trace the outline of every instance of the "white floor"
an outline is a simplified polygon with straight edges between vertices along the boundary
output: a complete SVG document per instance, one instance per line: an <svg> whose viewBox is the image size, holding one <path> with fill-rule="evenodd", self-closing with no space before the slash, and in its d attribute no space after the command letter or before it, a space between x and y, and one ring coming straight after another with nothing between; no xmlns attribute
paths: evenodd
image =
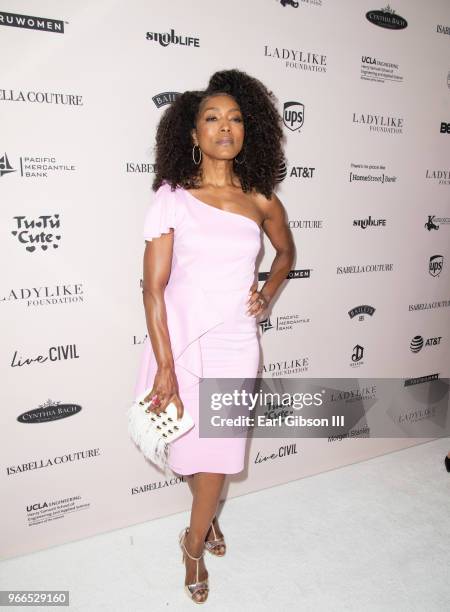
<svg viewBox="0 0 450 612"><path fill-rule="evenodd" d="M228 544L227 554L223 559L205 555L210 578L210 595L204 607L216 611L248 611L296 610L316 612L362 611L429 612L450 610L450 473L446 472L443 459L450 447L450 439L441 439L381 457L230 500L222 508L220 522ZM2 562L0 566L0 589L66 589L70 590L70 611L91 612L155 612L163 610L193 610L197 604L190 602L183 590L184 572L177 540L178 533L188 522L188 512L179 514Z"/></svg>

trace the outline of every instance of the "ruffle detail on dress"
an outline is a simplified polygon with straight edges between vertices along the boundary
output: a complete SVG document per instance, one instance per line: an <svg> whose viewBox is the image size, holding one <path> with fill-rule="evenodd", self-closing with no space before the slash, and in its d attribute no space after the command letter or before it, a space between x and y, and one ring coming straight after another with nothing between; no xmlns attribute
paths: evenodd
<svg viewBox="0 0 450 612"><path fill-rule="evenodd" d="M177 224L177 213L178 207L174 197L175 193L171 191L171 186L167 183L163 183L154 194L153 200L150 204L144 220L144 225L143 236L146 241L149 241L160 236L165 233L169 233L171 228L176 228Z"/></svg>
<svg viewBox="0 0 450 612"><path fill-rule="evenodd" d="M175 371L180 391L198 383L203 374L202 352L199 340L201 336L211 329L224 322L222 315L212 305L201 288L189 282L182 282L178 281L171 286L170 281L166 288L164 298L166 307L167 321L175 367ZM157 362L148 336L145 341L140 370L135 390L135 397L153 384L153 380L157 370Z"/></svg>

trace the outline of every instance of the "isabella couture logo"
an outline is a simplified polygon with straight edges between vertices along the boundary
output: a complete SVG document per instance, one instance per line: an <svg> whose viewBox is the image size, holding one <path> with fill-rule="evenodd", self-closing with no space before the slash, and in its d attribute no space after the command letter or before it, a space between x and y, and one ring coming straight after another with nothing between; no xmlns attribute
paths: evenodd
<svg viewBox="0 0 450 612"><path fill-rule="evenodd" d="M40 17L4 12L0 12L0 25L48 32L64 34L64 21L44 17Z"/></svg>
<svg viewBox="0 0 450 612"><path fill-rule="evenodd" d="M385 8L378 10L371 10L366 13L366 19L374 25L383 28L393 30L401 30L406 28L408 24L406 19L395 13L395 10L391 9L389 3Z"/></svg>
<svg viewBox="0 0 450 612"><path fill-rule="evenodd" d="M146 32L146 40L151 41L158 42L161 46L166 47L171 44L175 44L183 46L196 47L200 47L200 39L189 35L188 36L182 35L177 35L172 28L169 32L162 33L158 32Z"/></svg>
<svg viewBox="0 0 450 612"><path fill-rule="evenodd" d="M43 104L50 104L73 107L83 106L83 96L76 94L70 94L55 92L28 90L0 89L0 102L19 102Z"/></svg>

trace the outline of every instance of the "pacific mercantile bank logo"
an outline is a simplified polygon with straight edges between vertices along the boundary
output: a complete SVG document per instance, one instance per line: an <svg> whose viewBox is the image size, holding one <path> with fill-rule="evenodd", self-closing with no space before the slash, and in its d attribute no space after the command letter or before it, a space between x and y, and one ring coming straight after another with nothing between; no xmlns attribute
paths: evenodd
<svg viewBox="0 0 450 612"><path fill-rule="evenodd" d="M73 164L59 163L56 157L47 155L37 154L22 156L18 157L19 161L17 168L13 166L11 158L10 159L5 151L0 157L0 178L6 175L17 172L20 177L31 179L38 179L47 178L55 173L66 172L73 172L77 169Z"/></svg>
<svg viewBox="0 0 450 612"><path fill-rule="evenodd" d="M162 33L160 32L146 32L146 39L150 41L158 42L161 46L166 47L173 44L190 47L200 47L200 39L196 37L189 35L185 35L175 34L174 28L169 30L171 31Z"/></svg>
<svg viewBox="0 0 450 612"><path fill-rule="evenodd" d="M295 326L299 324L311 322L308 317L303 317L298 314L285 314L283 315L279 315L271 318L270 316L260 321L259 323L262 333L265 333L271 330L282 332L293 331Z"/></svg>
<svg viewBox="0 0 450 612"><path fill-rule="evenodd" d="M305 107L303 103L295 101L289 101L284 103L283 108L283 122L286 127L292 131L299 131L304 124L305 112Z"/></svg>
<svg viewBox="0 0 450 612"><path fill-rule="evenodd" d="M6 26L13 27L36 30L55 33L64 34L64 27L65 23L64 21L51 18L26 15L0 11L0 26Z"/></svg>
<svg viewBox="0 0 450 612"><path fill-rule="evenodd" d="M11 230L11 234L16 237L18 242L23 245L28 252L33 253L39 248L46 252L49 248L58 249L61 238L60 214L54 214L52 215L41 215L35 218L31 218L23 215L13 217L13 230Z"/></svg>

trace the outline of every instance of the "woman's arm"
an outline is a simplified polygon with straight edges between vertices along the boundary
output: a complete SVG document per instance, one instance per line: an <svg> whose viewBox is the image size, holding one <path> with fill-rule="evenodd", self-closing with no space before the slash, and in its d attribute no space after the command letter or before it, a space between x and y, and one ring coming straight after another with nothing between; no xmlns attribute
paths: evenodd
<svg viewBox="0 0 450 612"><path fill-rule="evenodd" d="M257 315L265 310L280 286L287 276L293 264L295 253L295 247L291 231L288 226L286 218L286 212L281 202L277 196L273 194L270 200L266 199L262 200L263 196L259 195L259 206L264 216L263 229L276 251L276 255L272 263L268 279L260 290L256 291L257 284L252 286L252 295L249 301L249 310L251 314ZM261 295L266 303L263 305L259 306L258 300Z"/></svg>
<svg viewBox="0 0 450 612"><path fill-rule="evenodd" d="M183 415L183 405L179 396L178 384L175 373L174 361L170 341L164 297L165 288L170 277L173 251L173 229L170 233L165 234L146 242L143 260L143 300L148 333L158 366L151 393L145 398L148 402L150 397L156 394L161 403L151 409L156 413L162 412L170 401L174 402L178 410L178 419Z"/></svg>

